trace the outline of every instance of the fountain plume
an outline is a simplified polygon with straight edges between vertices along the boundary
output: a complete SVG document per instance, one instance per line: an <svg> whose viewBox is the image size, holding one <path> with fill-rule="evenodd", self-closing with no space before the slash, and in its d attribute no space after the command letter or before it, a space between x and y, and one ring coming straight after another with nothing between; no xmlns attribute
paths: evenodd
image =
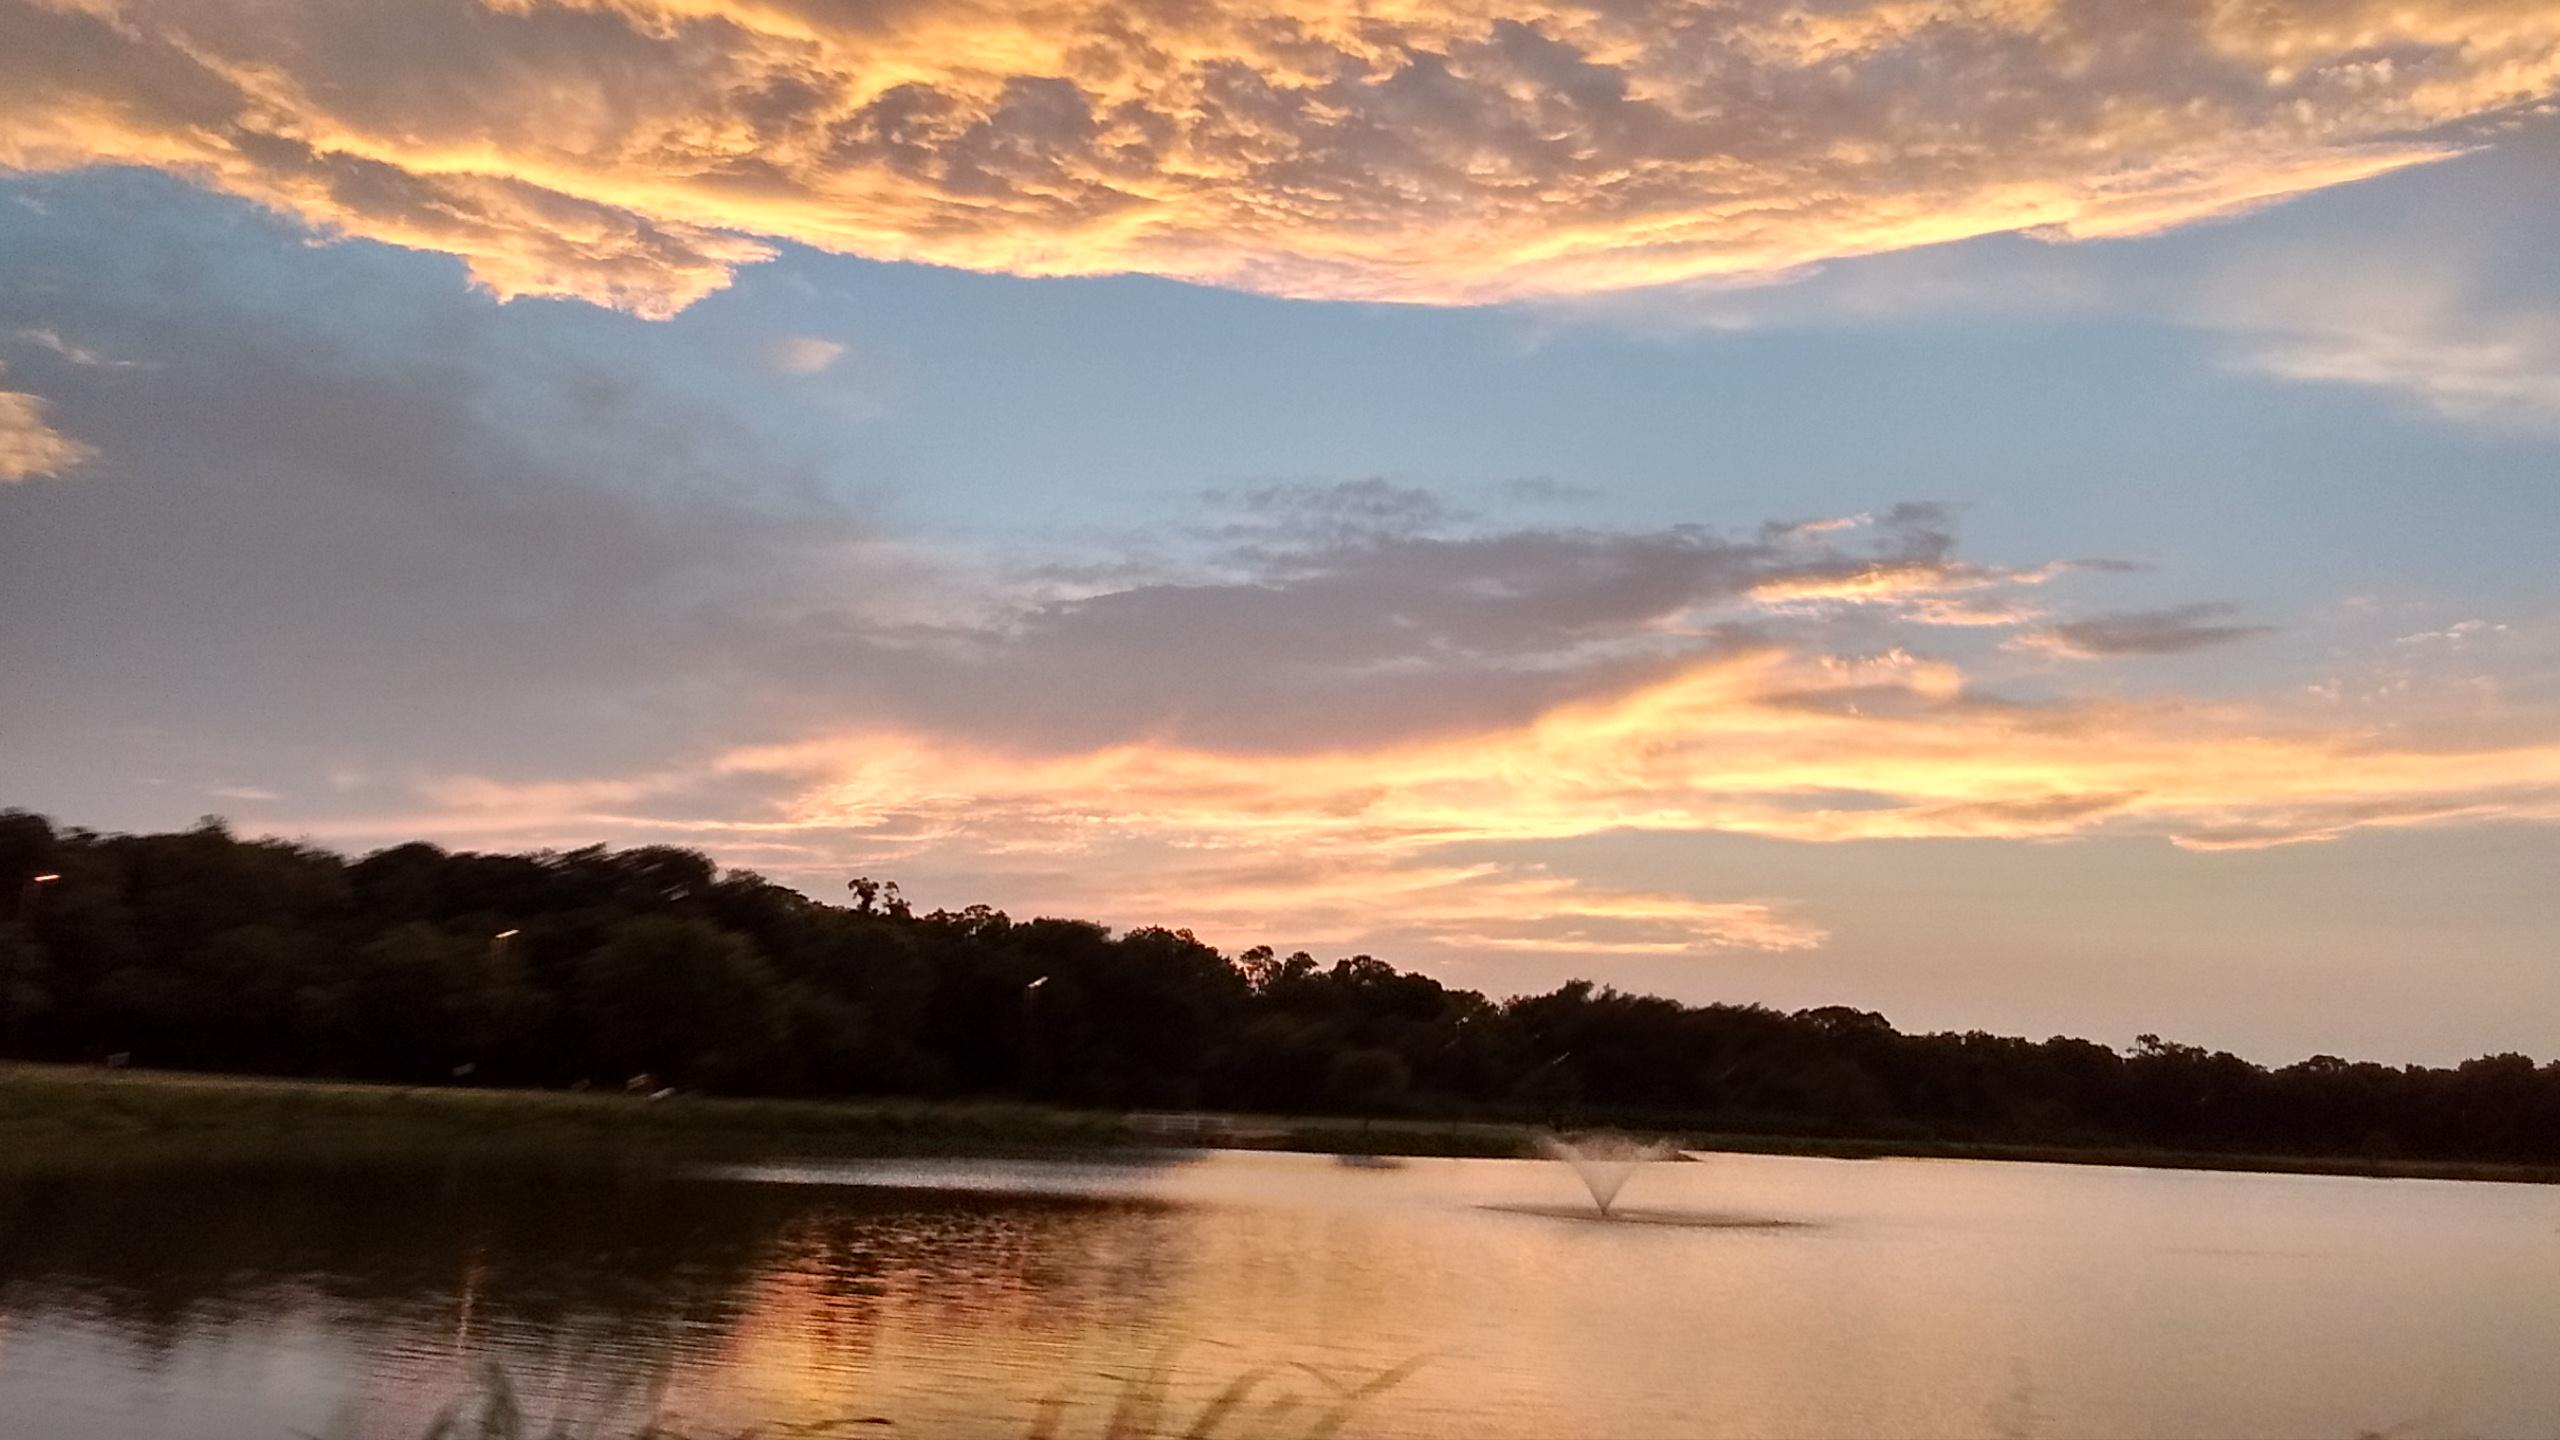
<svg viewBox="0 0 2560 1440"><path fill-rule="evenodd" d="M1589 1192L1598 1215L1608 1219L1617 1196L1640 1166L1675 1154L1673 1147L1659 1141L1647 1142L1611 1132L1568 1137L1542 1133L1536 1142L1541 1153L1566 1165L1579 1177Z"/></svg>

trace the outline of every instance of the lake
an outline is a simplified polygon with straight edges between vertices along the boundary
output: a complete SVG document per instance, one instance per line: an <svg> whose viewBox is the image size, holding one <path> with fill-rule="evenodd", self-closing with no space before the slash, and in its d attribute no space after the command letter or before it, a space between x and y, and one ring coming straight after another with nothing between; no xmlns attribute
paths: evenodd
<svg viewBox="0 0 2560 1440"><path fill-rule="evenodd" d="M855 1435L1098 1436L1159 1400L1166 1434L1210 1416L1221 1435L1296 1435L1343 1418L1342 1434L1386 1436L2560 1436L2560 1188L1965 1162L1722 1157L1647 1166L1603 1223L1568 1170L1547 1161L1415 1160L1362 1168L1321 1156L1213 1151L1145 1160L836 1162L709 1169L281 1164L140 1168L0 1179L0 1438L415 1436L498 1365L534 1420L633 1425L650 1408L694 1435L829 1420Z"/></svg>

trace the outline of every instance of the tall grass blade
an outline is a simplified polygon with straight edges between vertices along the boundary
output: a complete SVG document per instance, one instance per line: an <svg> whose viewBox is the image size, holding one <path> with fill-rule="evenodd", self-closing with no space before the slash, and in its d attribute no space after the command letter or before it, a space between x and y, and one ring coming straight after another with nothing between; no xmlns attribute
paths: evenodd
<svg viewBox="0 0 2560 1440"><path fill-rule="evenodd" d="M1337 1388L1338 1398L1333 1406L1322 1414L1303 1434L1304 1440L1326 1440L1340 1433L1362 1403L1393 1388L1409 1378L1433 1357L1421 1353L1347 1390Z"/></svg>
<svg viewBox="0 0 2560 1440"><path fill-rule="evenodd" d="M1185 1440L1211 1440L1230 1414L1237 1410L1269 1373L1267 1369L1256 1368L1241 1375L1224 1387L1203 1409L1190 1429L1185 1432Z"/></svg>
<svg viewBox="0 0 2560 1440"><path fill-rule="evenodd" d="M1170 1377L1171 1361L1183 1342L1170 1341L1158 1350L1145 1371L1124 1383L1104 1432L1104 1440L1145 1440L1158 1434Z"/></svg>

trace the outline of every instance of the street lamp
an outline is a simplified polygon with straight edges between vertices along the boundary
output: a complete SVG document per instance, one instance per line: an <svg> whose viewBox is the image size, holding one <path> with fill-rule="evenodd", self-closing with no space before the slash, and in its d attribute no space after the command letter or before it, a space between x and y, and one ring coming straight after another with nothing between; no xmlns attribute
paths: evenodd
<svg viewBox="0 0 2560 1440"><path fill-rule="evenodd" d="M1040 1041L1038 993L1049 983L1051 977L1045 974L1028 982L1022 989L1021 1026L1021 1077L1027 1087L1035 1090L1042 1084L1045 1069Z"/></svg>
<svg viewBox="0 0 2560 1440"><path fill-rule="evenodd" d="M16 917L22 924L30 918L44 886L59 882L63 877L54 871L30 875L22 887L17 903Z"/></svg>
<svg viewBox="0 0 2560 1440"><path fill-rule="evenodd" d="M5 953L7 963L5 972L0 972L0 1020L4 1020L5 1044L8 1058L16 1059L21 1053L21 1018L17 992L19 983L17 946L13 944ZM62 876L55 872L31 874L24 884L17 901L15 921L22 930L28 927L44 887L59 882Z"/></svg>

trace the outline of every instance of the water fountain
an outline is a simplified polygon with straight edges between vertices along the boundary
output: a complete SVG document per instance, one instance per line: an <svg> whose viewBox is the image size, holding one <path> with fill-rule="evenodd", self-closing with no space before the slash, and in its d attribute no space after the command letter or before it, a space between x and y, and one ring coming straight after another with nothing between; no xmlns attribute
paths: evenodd
<svg viewBox="0 0 2560 1440"><path fill-rule="evenodd" d="M1572 1137L1543 1134L1536 1138L1541 1153L1566 1165L1583 1181L1599 1217L1606 1220L1619 1193L1642 1165L1674 1156L1674 1148L1659 1141L1648 1142L1613 1133L1596 1133Z"/></svg>

